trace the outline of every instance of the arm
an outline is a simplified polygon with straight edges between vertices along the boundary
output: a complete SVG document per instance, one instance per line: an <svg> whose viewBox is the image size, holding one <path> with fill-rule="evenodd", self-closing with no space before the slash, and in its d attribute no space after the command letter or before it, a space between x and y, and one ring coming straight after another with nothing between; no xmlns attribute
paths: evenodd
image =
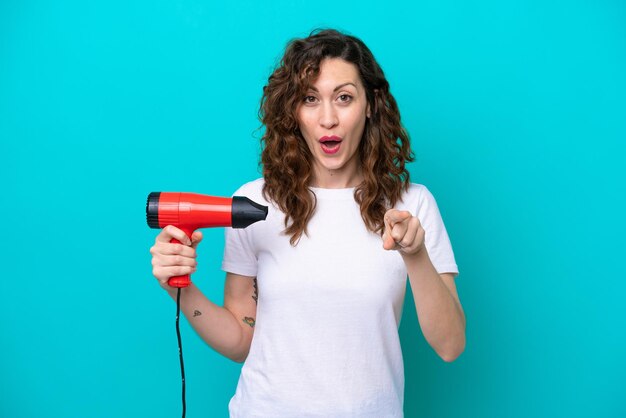
<svg viewBox="0 0 626 418"><path fill-rule="evenodd" d="M210 346L218 352L236 362L243 362L247 357L251 343L256 315L256 299L255 278L227 273L224 293L224 307L219 306L212 302L193 284L181 291L181 309L191 325L201 338ZM170 288L168 292L172 298L176 299L176 289Z"/></svg>
<svg viewBox="0 0 626 418"><path fill-rule="evenodd" d="M448 362L454 361L463 351L465 347L465 316L457 293L453 273L438 274L431 261L424 243L425 232L418 218L414 217L408 212L391 209L385 214L385 231L383 237L383 247L388 250L398 250L402 256L407 269L420 326L426 339L441 358Z"/></svg>
<svg viewBox="0 0 626 418"><path fill-rule="evenodd" d="M427 341L444 361L449 362L454 361L465 349L465 316L457 293L453 274L447 273L439 275L432 264L427 252L426 248L422 248L418 253L409 255L402 253L403 259L407 268L413 296L420 326Z"/></svg>
<svg viewBox="0 0 626 418"><path fill-rule="evenodd" d="M195 330L205 342L218 352L235 361L242 362L246 359L251 342L256 315L256 278L227 273L225 286L224 307L220 307L212 302L193 284L186 288L181 289L181 309ZM167 284L169 277L193 273L196 269L196 247L202 239L201 231L195 231L190 240L182 230L170 225L163 229L156 238L154 246L150 250L152 256L153 274L160 284L175 301L178 290ZM172 238L179 240L181 244L169 243Z"/></svg>

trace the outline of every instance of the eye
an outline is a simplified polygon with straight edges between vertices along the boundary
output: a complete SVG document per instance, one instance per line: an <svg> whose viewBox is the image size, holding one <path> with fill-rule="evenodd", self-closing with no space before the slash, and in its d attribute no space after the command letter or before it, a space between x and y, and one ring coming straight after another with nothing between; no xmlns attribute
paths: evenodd
<svg viewBox="0 0 626 418"><path fill-rule="evenodd" d="M314 96L309 96L311 95L303 97L303 102L306 103L314 103L316 101L316 97Z"/></svg>
<svg viewBox="0 0 626 418"><path fill-rule="evenodd" d="M351 101L352 100L352 96L348 94L342 94L339 96L339 100L342 102L346 103Z"/></svg>

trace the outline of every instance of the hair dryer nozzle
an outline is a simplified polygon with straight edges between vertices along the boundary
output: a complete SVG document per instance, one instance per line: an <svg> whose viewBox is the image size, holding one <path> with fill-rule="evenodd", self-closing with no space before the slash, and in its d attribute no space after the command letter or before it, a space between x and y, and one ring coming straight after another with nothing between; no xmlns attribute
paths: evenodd
<svg viewBox="0 0 626 418"><path fill-rule="evenodd" d="M258 221L267 219L268 207L257 203L245 197L239 196L233 196L232 201L232 228L244 228Z"/></svg>

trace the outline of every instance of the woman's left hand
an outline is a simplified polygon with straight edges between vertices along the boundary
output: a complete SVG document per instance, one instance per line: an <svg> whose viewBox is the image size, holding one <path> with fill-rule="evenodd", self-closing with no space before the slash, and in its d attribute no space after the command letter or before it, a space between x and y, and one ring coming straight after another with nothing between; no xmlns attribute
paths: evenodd
<svg viewBox="0 0 626 418"><path fill-rule="evenodd" d="M383 248L386 250L398 250L402 253L407 255L416 254L421 251L424 246L424 242L425 232L418 218L413 216L410 212L391 209L385 213L384 219Z"/></svg>

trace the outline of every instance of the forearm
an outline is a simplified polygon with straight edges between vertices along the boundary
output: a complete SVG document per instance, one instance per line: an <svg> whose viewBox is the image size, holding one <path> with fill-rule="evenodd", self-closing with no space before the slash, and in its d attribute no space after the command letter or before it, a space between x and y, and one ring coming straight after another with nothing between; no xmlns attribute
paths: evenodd
<svg viewBox="0 0 626 418"><path fill-rule="evenodd" d="M447 361L453 361L463 352L465 345L465 317L460 303L448 288L434 267L427 252L426 248L422 248L418 253L410 255L402 254L408 273L418 318L423 333L427 341L440 357Z"/></svg>
<svg viewBox="0 0 626 418"><path fill-rule="evenodd" d="M189 287L182 289L181 298L181 310L199 336L211 347L221 354L235 361L243 361L249 349L244 346L244 339L241 325L230 311L212 302L192 283ZM172 289L167 291L175 301L177 296L177 289Z"/></svg>

